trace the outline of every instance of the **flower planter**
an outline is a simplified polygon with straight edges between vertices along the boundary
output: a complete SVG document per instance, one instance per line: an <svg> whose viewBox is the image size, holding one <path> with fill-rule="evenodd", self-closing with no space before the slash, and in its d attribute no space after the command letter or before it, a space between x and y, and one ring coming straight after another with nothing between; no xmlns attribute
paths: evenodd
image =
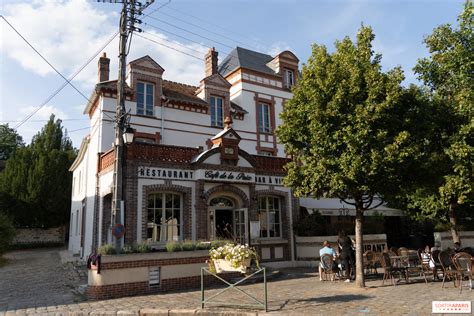
<svg viewBox="0 0 474 316"><path fill-rule="evenodd" d="M227 260L223 259L213 259L214 266L217 273L228 272L236 272L245 273L251 262L251 259L244 259L241 265L237 267L233 267L231 262Z"/></svg>

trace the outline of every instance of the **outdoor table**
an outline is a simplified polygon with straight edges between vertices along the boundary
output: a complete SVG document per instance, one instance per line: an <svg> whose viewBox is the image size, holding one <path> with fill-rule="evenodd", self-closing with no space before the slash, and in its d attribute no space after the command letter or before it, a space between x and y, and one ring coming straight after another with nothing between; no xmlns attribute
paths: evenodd
<svg viewBox="0 0 474 316"><path fill-rule="evenodd" d="M409 260L408 256L390 256L391 264L392 268L399 272L399 279L397 282L401 282L402 275L404 276L407 283L409 283L409 279L408 270Z"/></svg>

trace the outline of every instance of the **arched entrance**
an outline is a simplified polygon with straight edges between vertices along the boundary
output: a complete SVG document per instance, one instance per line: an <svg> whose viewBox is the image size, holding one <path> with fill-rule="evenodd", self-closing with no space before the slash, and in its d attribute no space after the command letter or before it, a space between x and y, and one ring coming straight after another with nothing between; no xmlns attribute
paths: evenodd
<svg viewBox="0 0 474 316"><path fill-rule="evenodd" d="M224 194L210 199L209 206L209 226L210 239L224 239L233 240L240 243L246 243L248 234L247 223L248 219L247 208L240 208L241 203L234 198Z"/></svg>

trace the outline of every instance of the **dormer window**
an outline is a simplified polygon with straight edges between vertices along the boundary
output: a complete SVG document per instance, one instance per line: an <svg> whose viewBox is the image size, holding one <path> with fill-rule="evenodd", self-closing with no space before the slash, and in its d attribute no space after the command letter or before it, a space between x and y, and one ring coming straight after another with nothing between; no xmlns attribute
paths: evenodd
<svg viewBox="0 0 474 316"><path fill-rule="evenodd" d="M288 69L284 69L284 84L285 88L291 88L294 84L294 74L293 70Z"/></svg>
<svg viewBox="0 0 474 316"><path fill-rule="evenodd" d="M223 99L220 97L215 96L211 96L210 99L210 104L211 126L214 127L218 127L222 128L223 126Z"/></svg>
<svg viewBox="0 0 474 316"><path fill-rule="evenodd" d="M139 82L137 84L137 115L142 115L153 116L154 94L154 85L149 83Z"/></svg>

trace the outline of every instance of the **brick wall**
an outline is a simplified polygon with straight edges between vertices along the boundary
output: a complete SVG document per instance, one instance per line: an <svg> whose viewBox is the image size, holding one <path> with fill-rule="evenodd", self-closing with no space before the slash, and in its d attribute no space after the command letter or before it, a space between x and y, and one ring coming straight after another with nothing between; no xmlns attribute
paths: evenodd
<svg viewBox="0 0 474 316"><path fill-rule="evenodd" d="M200 271L196 271L196 275L177 278L167 278L163 276L158 286L150 286L148 281L111 284L103 285L89 285L86 292L86 296L90 299L108 299L129 296L142 295L195 288L199 288L201 283ZM200 263L204 263L208 258L208 256L192 255L188 257L181 257L185 253L161 253L149 254L146 258L139 260L135 255L123 256L123 261L117 261L118 256L103 257L103 262L101 265L101 273L108 270L127 269L142 267L167 266L174 266ZM210 275L204 275L204 283L206 286L223 284L223 283ZM219 276L227 280L241 276L242 274L235 272L219 274ZM175 255L180 257L169 257ZM132 260L126 258L136 258ZM167 258L162 257L167 256Z"/></svg>

